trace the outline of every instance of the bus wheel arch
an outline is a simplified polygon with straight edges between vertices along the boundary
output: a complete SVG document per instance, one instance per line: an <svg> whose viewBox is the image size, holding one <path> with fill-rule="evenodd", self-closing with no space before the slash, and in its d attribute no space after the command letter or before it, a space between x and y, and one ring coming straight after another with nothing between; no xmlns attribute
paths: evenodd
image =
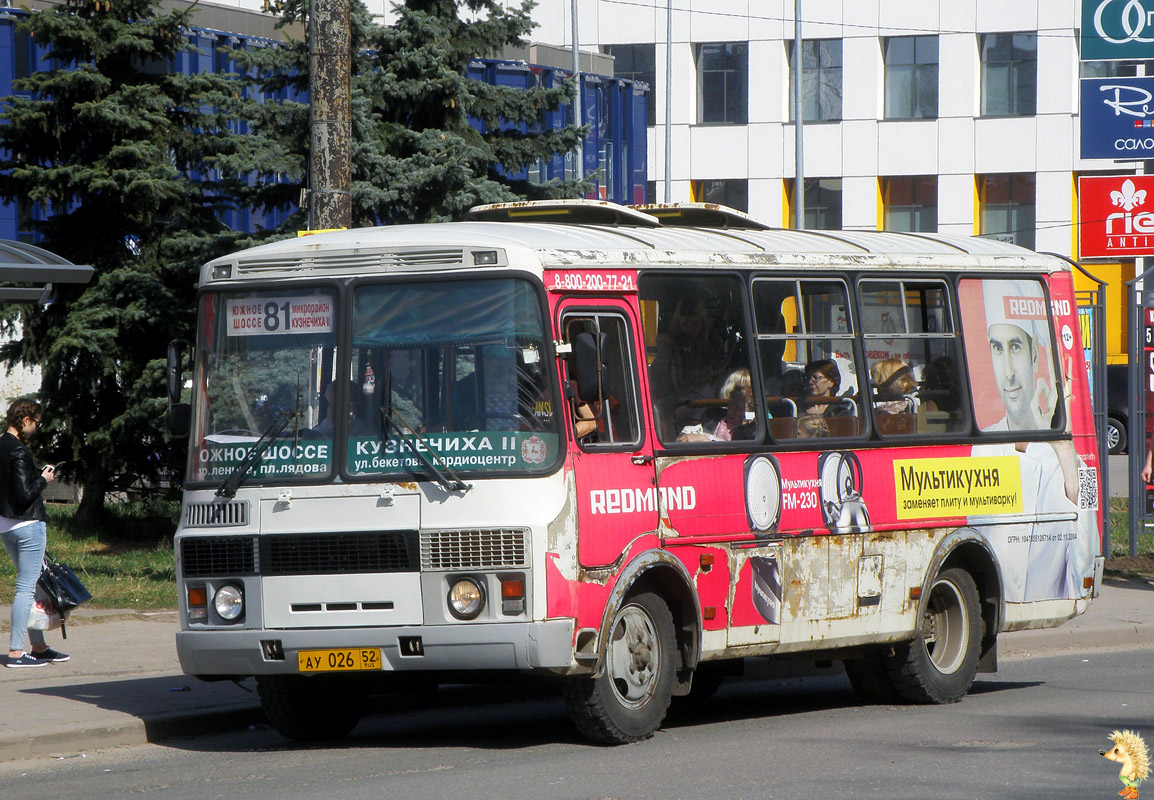
<svg viewBox="0 0 1154 800"><path fill-rule="evenodd" d="M982 629L978 672L995 673L997 669L997 638L1004 612L1001 574L997 562L986 541L980 534L967 528L968 536L945 554L936 572L957 566L969 573L975 583L981 603L980 608Z"/></svg>
<svg viewBox="0 0 1154 800"><path fill-rule="evenodd" d="M962 529L946 538L927 572L917 611L917 633L914 639L897 646L884 662L893 689L905 700L918 703L950 703L960 701L969 690L980 667L989 670L996 664L995 642L1001 613L1001 583L996 562L984 539L973 529Z"/></svg>
<svg viewBox="0 0 1154 800"><path fill-rule="evenodd" d="M622 572L608 602L599 635L597 664L591 674L567 678L562 689L571 717L581 733L589 739L610 744L630 743L649 737L662 723L675 693L686 693L700 652L700 608L684 567L664 551L651 550L640 555Z"/></svg>

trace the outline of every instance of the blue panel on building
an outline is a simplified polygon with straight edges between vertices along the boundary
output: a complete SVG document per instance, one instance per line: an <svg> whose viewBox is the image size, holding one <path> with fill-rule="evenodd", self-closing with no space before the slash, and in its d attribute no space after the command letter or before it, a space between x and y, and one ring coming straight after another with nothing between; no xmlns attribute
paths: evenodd
<svg viewBox="0 0 1154 800"><path fill-rule="evenodd" d="M1080 115L1081 133L1081 158L1124 160L1154 158L1154 77L1146 78L1129 77L1082 79Z"/></svg>

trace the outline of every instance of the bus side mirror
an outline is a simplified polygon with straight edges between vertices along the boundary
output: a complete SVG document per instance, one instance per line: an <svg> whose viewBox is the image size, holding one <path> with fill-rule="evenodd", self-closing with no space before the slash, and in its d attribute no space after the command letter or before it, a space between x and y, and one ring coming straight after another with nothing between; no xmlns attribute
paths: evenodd
<svg viewBox="0 0 1154 800"><path fill-rule="evenodd" d="M166 417L166 427L170 435L176 438L184 438L189 435L191 426L191 403L179 403L169 406Z"/></svg>
<svg viewBox="0 0 1154 800"><path fill-rule="evenodd" d="M188 341L181 339L174 339L168 344L167 365L166 371L167 391L170 405L176 404L180 402L183 385L183 357Z"/></svg>
<svg viewBox="0 0 1154 800"><path fill-rule="evenodd" d="M576 382L578 399L585 402L600 402L601 373L607 369L608 335L602 332L596 339L593 333L587 331L576 334L573 341L573 365L572 376Z"/></svg>
<svg viewBox="0 0 1154 800"><path fill-rule="evenodd" d="M166 418L166 427L171 436L182 438L188 436L191 428L191 404L180 402L183 385L183 363L184 353L189 343L181 338L169 342L167 359L166 380L169 406Z"/></svg>

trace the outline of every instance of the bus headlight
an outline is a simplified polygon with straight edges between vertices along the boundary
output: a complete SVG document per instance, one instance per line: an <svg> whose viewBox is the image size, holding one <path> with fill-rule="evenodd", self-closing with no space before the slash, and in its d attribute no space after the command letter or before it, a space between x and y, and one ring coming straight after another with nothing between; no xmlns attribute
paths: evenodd
<svg viewBox="0 0 1154 800"><path fill-rule="evenodd" d="M244 608L244 599L242 590L238 586L231 584L225 584L218 589L214 596L214 605L217 615L223 620L230 622L237 620L242 615Z"/></svg>
<svg viewBox="0 0 1154 800"><path fill-rule="evenodd" d="M482 583L477 579L470 577L463 577L455 580L448 593L448 603L449 609L453 616L459 619L468 620L476 618L484 608L485 602L485 593Z"/></svg>

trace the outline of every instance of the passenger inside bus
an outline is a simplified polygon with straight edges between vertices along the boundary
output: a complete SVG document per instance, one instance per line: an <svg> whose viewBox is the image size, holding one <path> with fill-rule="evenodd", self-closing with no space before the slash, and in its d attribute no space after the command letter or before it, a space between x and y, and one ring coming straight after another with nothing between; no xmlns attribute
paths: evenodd
<svg viewBox="0 0 1154 800"><path fill-rule="evenodd" d="M952 431L957 429L961 423L961 392L956 361L949 356L941 356L930 361L926 366L918 395L927 414L927 426L941 426L943 430ZM940 421L931 418L936 415L945 415Z"/></svg>
<svg viewBox="0 0 1154 800"><path fill-rule="evenodd" d="M717 397L718 362L725 358L724 344L713 334L712 320L699 291L693 294L683 294L677 302L666 331L658 336L656 356L651 371L654 380L655 400L672 418L671 429L675 436L689 428L700 426L709 401Z"/></svg>
<svg viewBox="0 0 1154 800"><path fill-rule="evenodd" d="M872 387L872 404L876 427L881 435L897 435L915 433L917 404L915 395L918 385L911 367L902 359L890 357L875 362L870 368L870 380Z"/></svg>
<svg viewBox="0 0 1154 800"><path fill-rule="evenodd" d="M728 400L725 417L720 420L713 429L713 435L715 439L724 441L754 438L756 431L754 404L754 397L750 372L746 367L734 371L728 376L721 389L721 397Z"/></svg>
<svg viewBox="0 0 1154 800"><path fill-rule="evenodd" d="M855 410L853 402L847 398L837 396L841 386L841 373L836 363L829 359L817 359L807 363L805 370L805 396L803 406L806 414L827 417L854 416Z"/></svg>
<svg viewBox="0 0 1154 800"><path fill-rule="evenodd" d="M916 406L915 393L919 386L914 377L912 368L900 358L889 357L875 362L870 368L870 377L874 392L873 407L875 414L893 415L914 413Z"/></svg>

